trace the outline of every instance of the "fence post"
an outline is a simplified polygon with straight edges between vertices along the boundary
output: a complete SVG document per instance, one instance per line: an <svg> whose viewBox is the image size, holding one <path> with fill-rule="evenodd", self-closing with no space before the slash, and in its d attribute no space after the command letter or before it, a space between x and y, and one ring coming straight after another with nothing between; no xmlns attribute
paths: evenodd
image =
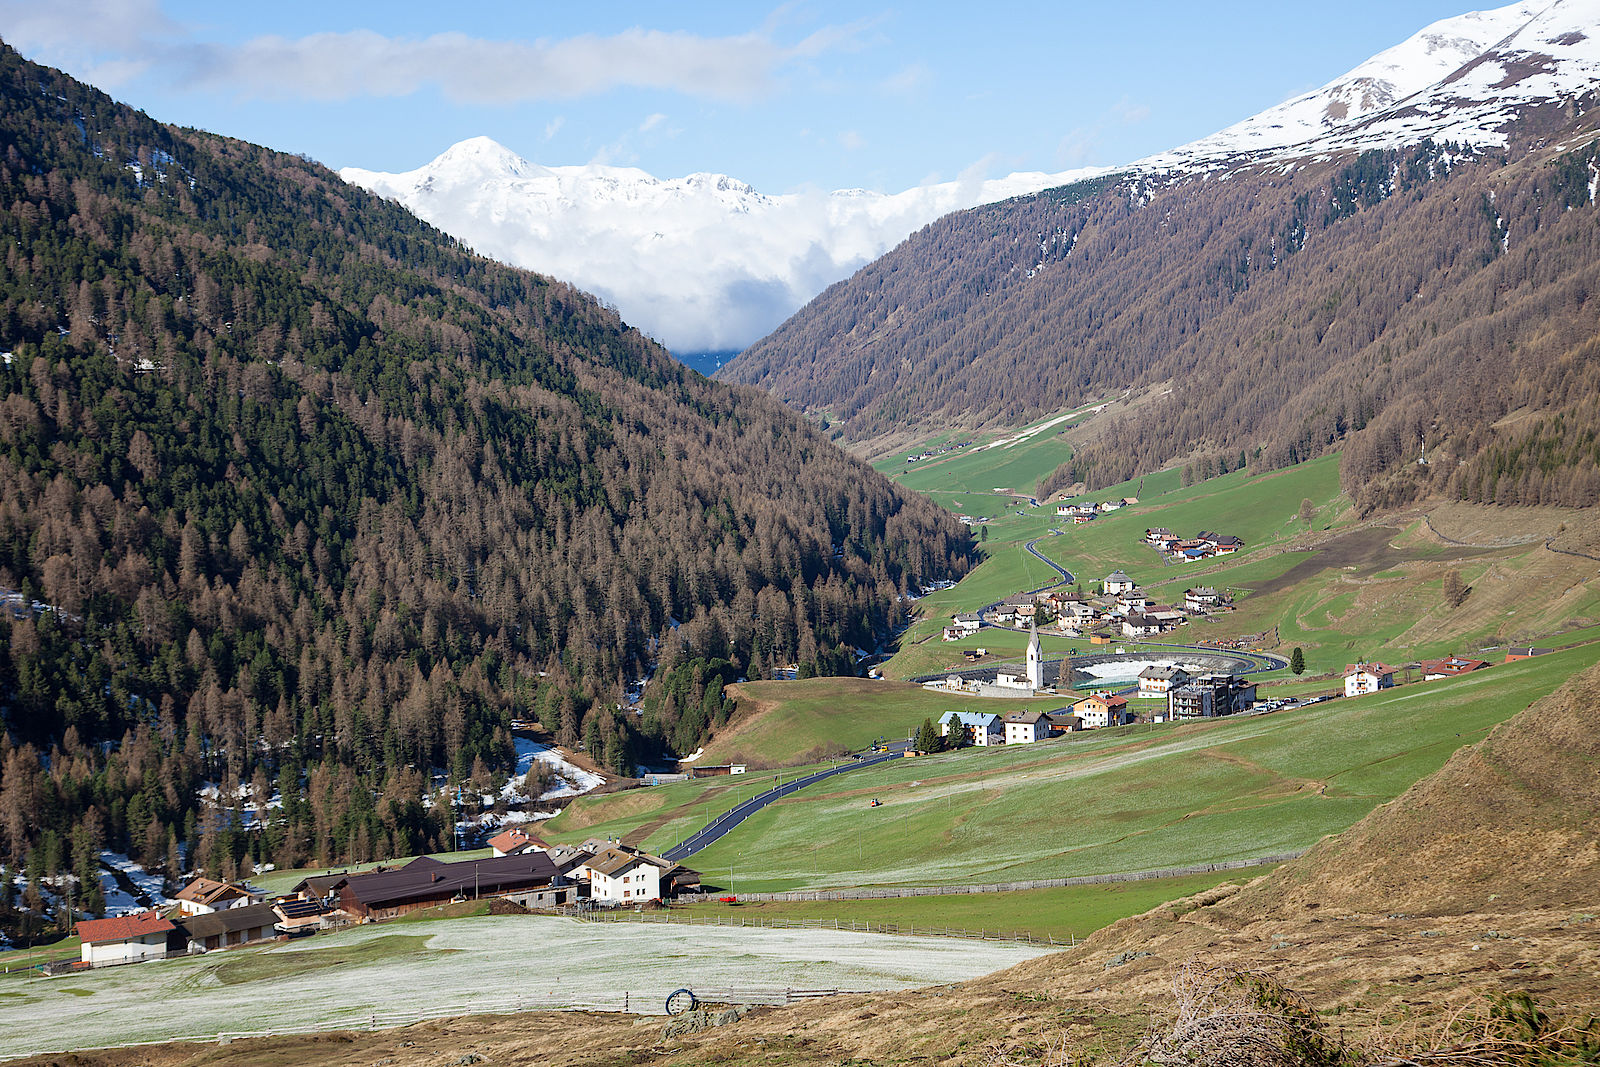
<svg viewBox="0 0 1600 1067"><path fill-rule="evenodd" d="M629 1000L630 996L629 992L625 990L624 997L624 1007L623 1009L624 1013L628 1013L630 1009L630 1004Z"/></svg>

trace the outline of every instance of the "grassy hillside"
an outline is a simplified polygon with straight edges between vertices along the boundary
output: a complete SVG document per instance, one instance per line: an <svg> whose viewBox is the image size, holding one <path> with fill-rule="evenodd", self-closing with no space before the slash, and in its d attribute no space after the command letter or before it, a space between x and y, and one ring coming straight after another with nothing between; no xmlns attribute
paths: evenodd
<svg viewBox="0 0 1600 1067"><path fill-rule="evenodd" d="M947 929L1030 934L1037 937L1081 938L1120 919L1140 914L1163 903L1264 874L1270 867L1224 873L1216 872L1180 877L997 893L924 896L818 902L774 902L742 900L736 905L712 904L695 906L690 916L735 921L769 922L778 920L884 924L897 924L902 932Z"/></svg>
<svg viewBox="0 0 1600 1067"><path fill-rule="evenodd" d="M1002 715L1020 706L1013 700L974 698L925 690L920 686L884 681L843 678L820 678L791 681L744 682L728 690L738 701L737 713L707 746L700 762L710 764L733 762L779 765L794 762L811 750L830 749L858 751L871 745L877 737L906 738L928 717L936 722L953 711L992 711Z"/></svg>
<svg viewBox="0 0 1600 1067"><path fill-rule="evenodd" d="M1441 503L1403 514L1360 521L1338 488L1338 456L1329 456L1256 478L1239 471L1194 485L1155 492L1135 481L1083 499L1138 495L1140 504L1107 514L1085 526L1059 525L1052 509L1034 509L992 525L982 563L959 584L916 602L917 618L901 639L901 650L883 669L887 677L904 678L960 665L965 645L1021 650L1020 636L991 630L963 642L945 644L937 638L950 615L1050 581L1049 568L1023 550L1024 538L1041 537L1035 548L1070 571L1090 591L1110 571L1123 568L1158 602L1176 602L1191 585L1212 585L1234 595L1237 612L1192 621L1167 637L1177 643L1225 640L1278 629L1280 651L1303 647L1309 673L1294 685L1322 676L1312 689L1327 689L1329 676L1356 659L1375 658L1398 665L1453 653L1500 659L1494 649L1517 643L1563 646L1600 634L1600 590L1592 558L1546 549L1543 538L1593 556L1594 515L1579 509L1512 509ZM1241 536L1247 547L1238 555L1171 565L1142 542L1144 531L1155 525L1188 535L1204 529ZM1455 570L1471 594L1455 607L1443 598L1446 575ZM1297 513L1306 499L1314 510L1309 525Z"/></svg>
<svg viewBox="0 0 1600 1067"><path fill-rule="evenodd" d="M764 810L693 861L710 883L721 884L732 868L746 891L849 884L924 884L1066 876L1152 868L1263 855L1310 846L1323 835L1341 830L1438 767L1454 751L1553 689L1572 672L1600 660L1600 646L1593 645L1442 682L1427 683L1276 715L1199 724L1103 731L1033 746L963 752L899 761L803 792ZM667 846L684 827L669 819L648 839L651 846Z"/></svg>

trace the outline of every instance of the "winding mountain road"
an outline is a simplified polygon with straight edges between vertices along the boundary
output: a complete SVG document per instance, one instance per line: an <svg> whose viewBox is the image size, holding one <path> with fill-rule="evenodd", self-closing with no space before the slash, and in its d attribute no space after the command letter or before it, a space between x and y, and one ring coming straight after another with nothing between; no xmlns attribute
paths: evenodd
<svg viewBox="0 0 1600 1067"><path fill-rule="evenodd" d="M839 766L826 769L779 785L739 803L716 817L692 836L672 848L661 853L662 859L677 862L702 850L718 840L760 809L781 798L824 779L853 770L876 765L900 757L907 746L907 742L891 742L884 753L865 753Z"/></svg>

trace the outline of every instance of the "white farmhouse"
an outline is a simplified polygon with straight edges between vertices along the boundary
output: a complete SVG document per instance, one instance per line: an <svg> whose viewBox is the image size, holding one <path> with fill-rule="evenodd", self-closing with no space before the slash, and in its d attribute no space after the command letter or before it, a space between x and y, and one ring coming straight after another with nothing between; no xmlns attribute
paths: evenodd
<svg viewBox="0 0 1600 1067"><path fill-rule="evenodd" d="M1395 669L1382 663L1363 663L1347 666L1345 674L1345 696L1350 697L1370 693L1394 686L1393 673Z"/></svg>
<svg viewBox="0 0 1600 1067"><path fill-rule="evenodd" d="M1179 666L1153 665L1144 669L1138 676L1139 697L1164 697L1171 689L1188 683L1190 679L1189 673Z"/></svg>
<svg viewBox="0 0 1600 1067"><path fill-rule="evenodd" d="M1104 595L1113 596L1134 591L1137 587L1137 583L1121 570L1113 572L1104 579L1103 586Z"/></svg>
<svg viewBox="0 0 1600 1067"><path fill-rule="evenodd" d="M980 713L951 711L941 722L941 736L949 736L954 728L963 731L966 740L979 747L988 747L1004 744L1005 734L1004 727L998 715L991 713Z"/></svg>
<svg viewBox="0 0 1600 1067"><path fill-rule="evenodd" d="M1040 712L1017 711L1007 714L1004 720L1005 744L1028 744L1047 739L1050 733L1050 722L1047 714Z"/></svg>
<svg viewBox="0 0 1600 1067"><path fill-rule="evenodd" d="M590 882L590 898L595 901L627 904L659 900L662 896L660 882L661 868L650 856L615 847L604 850L584 863L574 871L580 877L587 875Z"/></svg>
<svg viewBox="0 0 1600 1067"><path fill-rule="evenodd" d="M164 918L157 911L146 911L138 914L93 920L81 920L76 925L76 931L81 939L81 961L92 966L103 966L163 957L168 951L170 934L181 952L181 938L174 923Z"/></svg>

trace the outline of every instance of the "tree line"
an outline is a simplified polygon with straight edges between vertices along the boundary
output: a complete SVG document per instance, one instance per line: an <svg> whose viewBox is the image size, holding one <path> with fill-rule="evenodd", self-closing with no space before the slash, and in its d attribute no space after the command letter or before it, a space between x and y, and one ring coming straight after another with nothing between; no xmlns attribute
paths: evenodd
<svg viewBox="0 0 1600 1067"><path fill-rule="evenodd" d="M532 717L615 772L645 755L694 747L718 721L708 679L767 676L777 664L841 672L889 632L900 596L937 577L959 577L972 563L971 537L947 513L875 475L758 391L707 383L587 296L551 279L496 264L309 161L205 133L164 126L9 50L0 51L0 237L0 587L18 594L0 622L0 865L67 879L78 852L112 848L167 874L199 868L226 876L254 864L334 863L450 847L455 826L435 776L487 790L514 766L510 722ZM654 670L646 701L630 708L624 693Z"/></svg>

